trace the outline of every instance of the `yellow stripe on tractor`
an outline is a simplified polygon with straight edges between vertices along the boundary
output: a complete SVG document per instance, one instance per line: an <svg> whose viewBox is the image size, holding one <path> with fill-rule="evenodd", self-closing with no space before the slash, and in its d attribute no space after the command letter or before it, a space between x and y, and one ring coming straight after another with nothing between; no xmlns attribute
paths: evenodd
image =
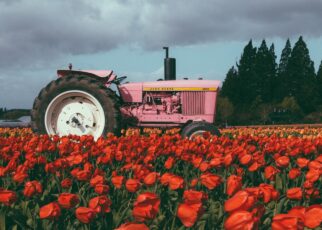
<svg viewBox="0 0 322 230"><path fill-rule="evenodd" d="M143 91L217 91L217 88L213 88L195 87L143 87Z"/></svg>

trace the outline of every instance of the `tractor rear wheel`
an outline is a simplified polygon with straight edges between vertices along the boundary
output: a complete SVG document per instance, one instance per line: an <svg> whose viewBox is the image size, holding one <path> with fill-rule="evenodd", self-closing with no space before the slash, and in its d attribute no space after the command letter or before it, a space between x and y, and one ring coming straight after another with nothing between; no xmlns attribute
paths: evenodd
<svg viewBox="0 0 322 230"><path fill-rule="evenodd" d="M194 137L203 135L203 133L208 132L212 134L213 135L220 136L220 132L219 131L213 124L206 122L201 121L199 122L193 122L185 126L181 132L182 137L186 137L190 139L193 139Z"/></svg>
<svg viewBox="0 0 322 230"><path fill-rule="evenodd" d="M59 78L51 82L44 88L43 88L34 102L31 114L32 121L31 125L34 132L39 133L46 133L50 135L57 135L61 136L70 135L92 135L96 139L109 132L117 134L120 132L121 116L119 108L120 106L117 99L117 95L113 91L106 87L97 79L81 75L74 75Z"/></svg>

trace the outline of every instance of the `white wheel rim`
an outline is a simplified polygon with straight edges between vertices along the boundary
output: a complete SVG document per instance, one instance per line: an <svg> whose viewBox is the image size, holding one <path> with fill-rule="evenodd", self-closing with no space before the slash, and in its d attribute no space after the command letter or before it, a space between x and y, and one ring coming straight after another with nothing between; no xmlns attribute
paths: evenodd
<svg viewBox="0 0 322 230"><path fill-rule="evenodd" d="M104 111L101 104L95 97L88 93L80 90L71 90L62 93L58 95L51 101L46 110L45 115L45 126L46 130L49 135L55 135L64 136L72 134L73 135L92 135L97 140L103 133L105 125L105 118Z"/></svg>
<svg viewBox="0 0 322 230"><path fill-rule="evenodd" d="M189 140L193 140L194 138L198 136L202 136L203 134L203 133L207 132L203 130L199 130L194 132L190 135Z"/></svg>

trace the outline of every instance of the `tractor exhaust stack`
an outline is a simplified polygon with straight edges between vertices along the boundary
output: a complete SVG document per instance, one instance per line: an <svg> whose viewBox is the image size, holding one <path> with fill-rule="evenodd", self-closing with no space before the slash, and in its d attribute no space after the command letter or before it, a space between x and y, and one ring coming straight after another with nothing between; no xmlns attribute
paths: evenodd
<svg viewBox="0 0 322 230"><path fill-rule="evenodd" d="M167 80L176 80L176 59L174 58L169 58L169 48L167 47L163 47L164 50L165 48L166 55L164 61L164 79Z"/></svg>

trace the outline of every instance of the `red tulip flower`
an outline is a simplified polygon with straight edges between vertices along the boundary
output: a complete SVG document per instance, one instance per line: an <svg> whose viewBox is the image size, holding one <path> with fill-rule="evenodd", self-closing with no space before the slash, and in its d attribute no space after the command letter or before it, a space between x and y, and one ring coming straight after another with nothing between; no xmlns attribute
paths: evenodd
<svg viewBox="0 0 322 230"><path fill-rule="evenodd" d="M60 206L66 209L70 209L75 207L80 201L78 196L74 194L66 193L60 193L58 197L58 202Z"/></svg>
<svg viewBox="0 0 322 230"><path fill-rule="evenodd" d="M305 214L305 219L304 223L306 227L313 229L318 227L321 226L322 220L322 205L316 204L318 205L313 205L307 208Z"/></svg>
<svg viewBox="0 0 322 230"><path fill-rule="evenodd" d="M254 196L249 194L249 192L242 190L243 191L238 191L234 196L227 200L226 201L224 205L225 211L227 212L242 211L242 210L245 211L249 210L250 208L254 206L256 199Z"/></svg>
<svg viewBox="0 0 322 230"><path fill-rule="evenodd" d="M291 180L293 180L300 176L301 175L301 171L297 168L293 168L289 171L288 175Z"/></svg>
<svg viewBox="0 0 322 230"><path fill-rule="evenodd" d="M2 203L7 206L11 205L13 203L17 200L17 196L15 192L13 191L7 190L0 188L0 203Z"/></svg>
<svg viewBox="0 0 322 230"><path fill-rule="evenodd" d="M232 195L236 193L237 191L241 190L242 186L242 178L238 176L234 175L232 175L228 177L226 184L226 191L227 195L231 196Z"/></svg>
<svg viewBox="0 0 322 230"><path fill-rule="evenodd" d="M159 176L159 173L155 172L153 172L149 173L149 174L145 176L144 180L144 184L147 186L153 186L156 182Z"/></svg>
<svg viewBox="0 0 322 230"><path fill-rule="evenodd" d="M134 207L132 213L133 217L138 221L141 221L150 220L154 219L159 211L160 201L159 197L155 194L150 192L144 192L146 193L142 193L139 195L134 203Z"/></svg>
<svg viewBox="0 0 322 230"><path fill-rule="evenodd" d="M106 182L104 176L100 175L97 175L93 177L90 179L90 186L93 187L94 187L98 184L104 184Z"/></svg>
<svg viewBox="0 0 322 230"><path fill-rule="evenodd" d="M125 184L126 189L130 192L134 193L134 192L138 191L138 190L140 187L140 181L136 179L128 179Z"/></svg>
<svg viewBox="0 0 322 230"><path fill-rule="evenodd" d="M224 226L226 230L235 230L239 229L248 230L252 230L254 225L254 218L252 214L250 212L246 211L235 211L237 212L233 212L225 221Z"/></svg>
<svg viewBox="0 0 322 230"><path fill-rule="evenodd" d="M302 188L298 187L293 188L289 189L288 189L287 193L287 197L290 199L297 200L301 200L303 196Z"/></svg>
<svg viewBox="0 0 322 230"><path fill-rule="evenodd" d="M115 187L115 188L120 189L122 186L124 182L124 177L122 176L113 176L111 180L111 181Z"/></svg>
<svg viewBox="0 0 322 230"><path fill-rule="evenodd" d="M72 180L70 178L66 178L62 180L61 183L62 188L68 189L69 188L72 186Z"/></svg>
<svg viewBox="0 0 322 230"><path fill-rule="evenodd" d="M286 156L282 156L276 159L276 165L281 168L285 168L289 165L290 161L289 157Z"/></svg>
<svg viewBox="0 0 322 230"><path fill-rule="evenodd" d="M60 207L57 202L53 202L51 203L50 203L41 207L39 211L40 220L41 219L56 219L61 215L61 211Z"/></svg>
<svg viewBox="0 0 322 230"><path fill-rule="evenodd" d="M76 217L81 223L89 224L88 223L92 222L96 215L96 213L92 208L82 207L80 207L75 210Z"/></svg>
<svg viewBox="0 0 322 230"><path fill-rule="evenodd" d="M95 192L100 195L107 194L109 191L109 186L107 185L99 184L95 186Z"/></svg>
<svg viewBox="0 0 322 230"><path fill-rule="evenodd" d="M42 186L39 181L33 180L35 181L30 181L25 183L24 191L23 192L24 196L29 197L29 198L35 195L36 194L41 194L42 192Z"/></svg>
<svg viewBox="0 0 322 230"><path fill-rule="evenodd" d="M109 213L111 211L110 207L112 203L110 199L109 199L105 196L100 196L92 198L89 202L89 208L91 208L97 213Z"/></svg>
<svg viewBox="0 0 322 230"><path fill-rule="evenodd" d="M222 181L221 177L211 173L206 173L202 174L200 178L201 182L201 184L208 188L210 190L211 190L215 188L221 184L222 182Z"/></svg>
<svg viewBox="0 0 322 230"><path fill-rule="evenodd" d="M295 230L302 229L304 228L303 223L300 218L299 218L296 216L288 214L277 214L277 215L273 217L272 226L271 224L272 230L278 230L293 229Z"/></svg>
<svg viewBox="0 0 322 230"><path fill-rule="evenodd" d="M132 222L124 224L123 224L116 229L114 230L149 230L149 229L145 224L141 223L130 223Z"/></svg>

